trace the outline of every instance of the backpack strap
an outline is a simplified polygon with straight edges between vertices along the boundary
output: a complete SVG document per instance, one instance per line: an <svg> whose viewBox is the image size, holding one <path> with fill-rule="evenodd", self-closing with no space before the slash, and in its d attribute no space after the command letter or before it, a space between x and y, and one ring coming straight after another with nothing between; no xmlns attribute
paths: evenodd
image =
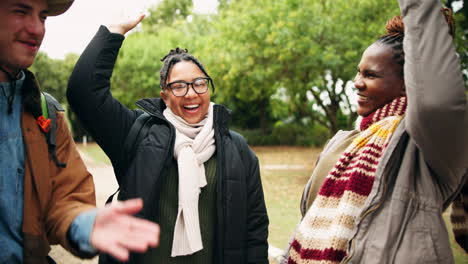
<svg viewBox="0 0 468 264"><path fill-rule="evenodd" d="M128 168L128 166L133 159L138 143L142 141L147 135L152 123L148 121L152 118L148 113L144 113L139 115L133 124L126 138L123 146L123 150L124 156L121 168ZM110 195L106 201L106 204L111 202L116 194L120 191L120 187L111 195ZM121 174L125 173L122 169Z"/></svg>
<svg viewBox="0 0 468 264"><path fill-rule="evenodd" d="M151 118L150 114L144 113L139 116L133 124L126 138L123 146L124 152L124 160L127 166L132 160L136 150L138 143L142 141L146 136L151 125L149 121Z"/></svg>
<svg viewBox="0 0 468 264"><path fill-rule="evenodd" d="M48 109L48 105L47 100L43 92L39 93L41 94L41 105L42 113L46 120L47 119L49 118Z"/></svg>
<svg viewBox="0 0 468 264"><path fill-rule="evenodd" d="M51 95L45 92L41 92L41 105L44 118L50 118L51 122L51 129L47 132L45 132L49 152L57 167L64 168L66 167L66 163L59 162L56 153L56 145L57 115L56 111L65 111L58 101Z"/></svg>

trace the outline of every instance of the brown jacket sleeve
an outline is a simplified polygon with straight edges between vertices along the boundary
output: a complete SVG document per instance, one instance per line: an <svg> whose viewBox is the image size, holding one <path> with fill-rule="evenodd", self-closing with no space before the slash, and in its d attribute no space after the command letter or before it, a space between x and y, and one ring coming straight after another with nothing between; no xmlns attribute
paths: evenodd
<svg viewBox="0 0 468 264"><path fill-rule="evenodd" d="M76 255L80 255L71 246L67 238L67 232L73 220L81 213L95 208L95 191L92 176L87 170L77 150L73 139L64 118L63 113L57 113L57 157L59 161L67 164L66 168L58 168L52 161L50 166L51 170L50 176L51 178L51 197L49 203L48 212L45 218L45 224L47 236L50 244L58 243Z"/></svg>

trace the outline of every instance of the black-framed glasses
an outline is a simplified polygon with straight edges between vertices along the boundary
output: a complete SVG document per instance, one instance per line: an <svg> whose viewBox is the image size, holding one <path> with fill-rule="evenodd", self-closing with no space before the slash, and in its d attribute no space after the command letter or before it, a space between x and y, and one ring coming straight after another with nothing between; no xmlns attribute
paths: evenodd
<svg viewBox="0 0 468 264"><path fill-rule="evenodd" d="M193 80L193 82L178 81L172 82L166 85L166 88L169 88L172 92L174 96L178 97L182 97L186 95L188 92L190 84L191 85L194 91L198 94L203 94L207 92L209 87L209 83L211 82L211 79L207 77L200 77L202 78L197 78Z"/></svg>

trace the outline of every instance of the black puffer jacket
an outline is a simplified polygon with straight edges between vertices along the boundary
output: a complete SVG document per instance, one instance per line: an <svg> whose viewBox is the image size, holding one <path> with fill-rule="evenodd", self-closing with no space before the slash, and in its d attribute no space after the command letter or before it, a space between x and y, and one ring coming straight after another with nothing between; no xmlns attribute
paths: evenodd
<svg viewBox="0 0 468 264"><path fill-rule="evenodd" d="M110 92L110 79L119 49L124 39L122 35L110 33L105 27L101 27L78 61L70 79L67 95L70 104L83 124L110 158L115 170L121 190L118 198L125 199L137 197L143 198L145 206L139 216L153 221L157 216L161 177L172 161L175 136L175 129L162 115L165 106L161 99L144 99L137 103L143 110L152 116L152 125L144 139L138 143L134 156L128 167L122 167L126 158L122 147L130 128L142 111L129 109L113 98ZM228 130L229 112L224 106L214 105L214 123L217 157L216 173L217 181L217 201L216 254L214 262L220 264L257 264L268 263L268 221L259 171L258 159L240 135ZM101 256L101 263L113 263L107 256Z"/></svg>

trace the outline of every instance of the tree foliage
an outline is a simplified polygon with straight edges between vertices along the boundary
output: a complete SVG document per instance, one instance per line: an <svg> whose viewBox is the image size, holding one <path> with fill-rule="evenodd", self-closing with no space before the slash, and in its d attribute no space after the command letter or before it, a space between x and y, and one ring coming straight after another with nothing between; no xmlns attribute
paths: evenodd
<svg viewBox="0 0 468 264"><path fill-rule="evenodd" d="M390 17L399 13L396 1L349 0L331 1L303 0L240 0L230 4L228 9L222 9L213 22L214 33L209 36L203 52L210 65L215 65L215 75L220 79L222 90L218 99L238 111L236 105L250 105L249 112L253 112L251 120L263 128L267 127L272 119L271 98L281 87L286 88L288 96L289 115L299 122L309 117L327 127L333 132L342 127L349 127L354 119L348 90L344 89L344 84L354 76L356 66L364 49L383 32L385 21ZM213 53L217 56L208 56Z"/></svg>
<svg viewBox="0 0 468 264"><path fill-rule="evenodd" d="M150 15L144 20L143 24L144 30L148 33L154 33L159 32L160 26L172 25L174 21L179 20L183 20L192 14L193 5L192 0L162 0L159 4L149 9Z"/></svg>
<svg viewBox="0 0 468 264"><path fill-rule="evenodd" d="M40 85L40 89L53 95L61 104L66 110L66 114L71 125L72 134L76 140L80 140L87 133L85 131L77 119L76 115L68 107L66 96L66 91L69 77L78 58L78 55L74 54L69 54L63 59L51 59L44 52L39 52L34 63L30 69L35 75Z"/></svg>
<svg viewBox="0 0 468 264"><path fill-rule="evenodd" d="M45 91L53 95L57 100L63 104L66 104L66 91L68 79L75 64L79 56L75 54L68 54L63 60L57 59L52 59L48 57L46 53L39 52L34 63L30 69L35 75L39 82L41 90Z"/></svg>
<svg viewBox="0 0 468 264"><path fill-rule="evenodd" d="M111 81L113 95L123 103L132 108L138 99L159 96L159 71L162 65L161 58L176 47L186 48L202 62L216 84L212 100L233 109L233 125L258 135L252 136L267 144L278 143L320 144L326 128L331 135L339 129L351 127L356 116L351 82L363 51L383 33L386 20L399 13L397 0L337 0L333 1L317 0L219 0L218 13L210 15L193 14L191 0L164 0L151 9L140 30L128 35L121 49ZM66 82L77 57L72 55L63 60L53 60L40 53L33 67L44 90L49 91L64 103ZM465 43L468 35L466 5L455 14L457 25L456 43L466 78L468 73L468 48ZM303 136L293 137L285 134L294 131L301 134L308 133L320 141ZM76 122L72 115L72 123Z"/></svg>
<svg viewBox="0 0 468 264"><path fill-rule="evenodd" d="M468 44L467 46L468 40L468 3L465 2L462 8L456 11L454 15L455 23L456 27L455 40L457 51L460 57L461 66L464 71L465 87L468 94ZM455 2L461 2L460 0L458 1L453 0L449 0L445 3L447 7L452 8L452 4Z"/></svg>

